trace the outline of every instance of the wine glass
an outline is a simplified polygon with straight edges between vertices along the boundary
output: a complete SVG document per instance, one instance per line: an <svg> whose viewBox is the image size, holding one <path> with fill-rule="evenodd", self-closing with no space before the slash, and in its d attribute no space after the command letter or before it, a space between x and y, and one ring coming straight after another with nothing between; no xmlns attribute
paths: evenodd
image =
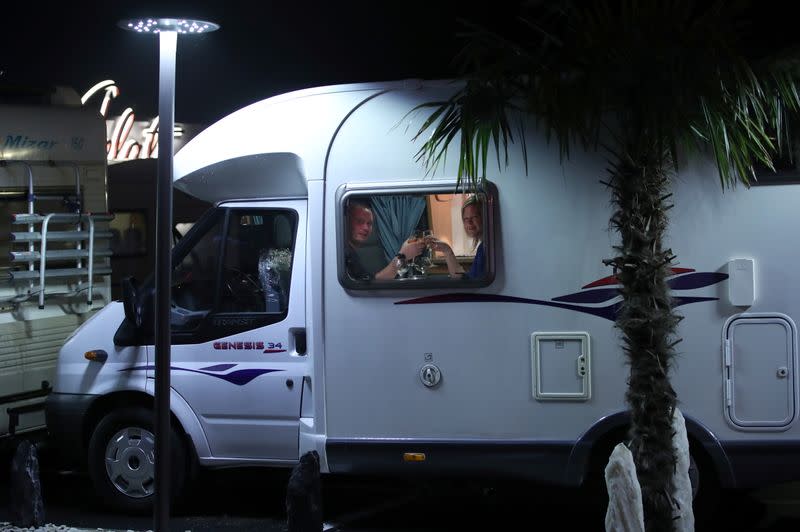
<svg viewBox="0 0 800 532"><path fill-rule="evenodd" d="M432 265L433 250L429 243L433 237L433 230L424 230L422 237L425 242L426 242L426 246L422 252L420 256L421 262L424 268L427 269L431 267Z"/></svg>
<svg viewBox="0 0 800 532"><path fill-rule="evenodd" d="M415 232L414 237L415 241L420 240L426 242L426 246L423 248L418 256L414 258L414 263L415 269L419 271L420 275L424 276L432 264L432 249L427 243L433 236L433 232L430 230L421 230Z"/></svg>
<svg viewBox="0 0 800 532"><path fill-rule="evenodd" d="M401 260L398 265L397 272L397 276L400 278L404 278L406 275L409 269L410 265L406 260Z"/></svg>

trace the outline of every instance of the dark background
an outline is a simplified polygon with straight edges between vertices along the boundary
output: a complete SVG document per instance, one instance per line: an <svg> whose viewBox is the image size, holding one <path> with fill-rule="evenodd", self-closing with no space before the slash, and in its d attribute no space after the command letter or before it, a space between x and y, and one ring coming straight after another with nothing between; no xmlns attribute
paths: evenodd
<svg viewBox="0 0 800 532"><path fill-rule="evenodd" d="M0 4L0 84L8 87L70 85L80 94L101 80L114 79L122 93L112 104L111 116L132 105L140 118L157 115L158 38L123 31L116 24L123 19L143 16L200 18L220 23L221 30L207 35L179 38L177 60L176 121L208 124L248 104L287 91L330 84L415 78L448 78L459 74L452 60L464 42L457 34L464 29L463 18L505 34L521 10L522 0L325 0L207 0L155 2L151 0L61 1L10 0ZM770 47L798 42L800 33L795 3L782 0L740 1L749 8L751 26L756 30L753 47ZM551 0L532 1L535 5Z"/></svg>
<svg viewBox="0 0 800 532"><path fill-rule="evenodd" d="M195 18L214 21L222 26L216 33L178 38L176 90L176 121L210 123L249 103L292 90L331 84L413 78L446 78L458 73L451 60L462 44L456 35L463 27L460 18L498 25L512 19L519 12L518 1L496 0L476 6L474 2L453 0L359 1L274 1L209 0L151 2L108 0L104 2L24 2L4 2L0 12L0 83L9 86L37 86L68 85L81 95L99 80L114 79L122 92L112 105L111 116L132 105L140 118L157 115L158 38L122 30L116 25L122 19L146 16Z"/></svg>

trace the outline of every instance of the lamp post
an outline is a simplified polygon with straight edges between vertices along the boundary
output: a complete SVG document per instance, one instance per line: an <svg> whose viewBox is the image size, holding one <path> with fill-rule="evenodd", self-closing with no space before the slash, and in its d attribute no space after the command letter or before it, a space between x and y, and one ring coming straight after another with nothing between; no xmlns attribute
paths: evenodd
<svg viewBox="0 0 800 532"><path fill-rule="evenodd" d="M159 36L159 128L157 180L155 319L155 487L154 528L156 532L167 531L169 519L169 489L170 465L168 460L170 445L170 343L171 337L170 318L171 255L174 105L175 65L178 34L190 35L207 33L219 29L218 25L211 22L178 18L150 18L119 21L119 27L142 34L154 34Z"/></svg>

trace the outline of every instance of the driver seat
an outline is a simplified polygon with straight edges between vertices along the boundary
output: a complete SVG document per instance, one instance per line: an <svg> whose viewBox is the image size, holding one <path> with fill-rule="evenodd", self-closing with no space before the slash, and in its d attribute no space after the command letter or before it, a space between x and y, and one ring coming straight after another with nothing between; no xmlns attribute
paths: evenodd
<svg viewBox="0 0 800 532"><path fill-rule="evenodd" d="M258 266L258 276L265 299L265 306L266 312L284 312L288 307L292 260L292 237L293 231L289 219L282 217L276 217L273 229L273 247L268 249L262 249L259 255Z"/></svg>
<svg viewBox="0 0 800 532"><path fill-rule="evenodd" d="M274 248L262 250L259 256L258 267L258 276L265 299L265 312L284 312L288 307L288 300L292 253L289 248Z"/></svg>

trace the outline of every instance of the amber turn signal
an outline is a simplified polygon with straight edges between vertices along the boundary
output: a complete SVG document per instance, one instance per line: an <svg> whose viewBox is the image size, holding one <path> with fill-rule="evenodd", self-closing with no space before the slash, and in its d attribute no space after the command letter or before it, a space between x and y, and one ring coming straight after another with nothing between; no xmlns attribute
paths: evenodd
<svg viewBox="0 0 800 532"><path fill-rule="evenodd" d="M104 362L107 360L108 356L107 352L103 350L94 350L88 351L84 355L87 360L100 362Z"/></svg>

